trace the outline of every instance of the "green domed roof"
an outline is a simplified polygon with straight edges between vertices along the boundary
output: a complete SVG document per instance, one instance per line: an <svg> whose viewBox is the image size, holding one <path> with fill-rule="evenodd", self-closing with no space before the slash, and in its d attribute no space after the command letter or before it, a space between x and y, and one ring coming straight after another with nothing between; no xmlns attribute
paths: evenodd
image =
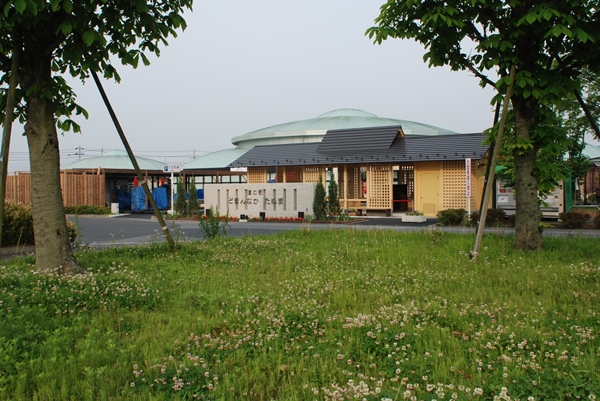
<svg viewBox="0 0 600 401"><path fill-rule="evenodd" d="M232 143L239 147L248 149L258 145L292 143L317 142L321 141L327 130L339 129L362 128L401 125L406 136L427 136L456 134L456 132L425 124L404 120L380 117L366 111L355 109L338 109L323 114L315 118L295 121L276 125L257 130L232 138Z"/></svg>
<svg viewBox="0 0 600 401"><path fill-rule="evenodd" d="M316 118L337 117L371 117L378 118L375 114L367 112L362 110L356 109L350 109L347 108L343 109L338 109L324 113Z"/></svg>

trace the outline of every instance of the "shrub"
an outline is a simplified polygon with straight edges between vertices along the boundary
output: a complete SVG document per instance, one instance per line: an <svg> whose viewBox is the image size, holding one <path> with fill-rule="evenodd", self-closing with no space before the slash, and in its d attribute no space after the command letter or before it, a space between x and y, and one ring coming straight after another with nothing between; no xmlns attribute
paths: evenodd
<svg viewBox="0 0 600 401"><path fill-rule="evenodd" d="M437 213L438 223L444 226L453 226L460 225L464 222L466 215L466 210L462 209L447 209L441 211Z"/></svg>
<svg viewBox="0 0 600 401"><path fill-rule="evenodd" d="M324 220L326 217L326 207L325 194L325 190L322 179L322 176L319 176L319 180L316 186L314 195L313 204L313 211L315 220Z"/></svg>
<svg viewBox="0 0 600 401"><path fill-rule="evenodd" d="M174 211L178 217L186 217L186 194L185 190L184 183L181 177L179 177L177 185L176 190L176 198L174 206Z"/></svg>
<svg viewBox="0 0 600 401"><path fill-rule="evenodd" d="M194 177L192 177L189 188L188 210L188 214L193 217L197 216L199 211L199 207L197 195L197 191Z"/></svg>
<svg viewBox="0 0 600 401"><path fill-rule="evenodd" d="M514 228L515 226L515 222L516 216L517 215L513 214L509 216L508 216L506 220L507 227Z"/></svg>
<svg viewBox="0 0 600 401"><path fill-rule="evenodd" d="M425 214L421 211L415 210L411 211L406 212L406 215L411 216L422 216Z"/></svg>
<svg viewBox="0 0 600 401"><path fill-rule="evenodd" d="M5 206L2 230L2 246L34 245L35 243L33 228L33 222L31 206L13 202L7 200ZM67 228L70 241L73 242L77 235L77 227L71 222L67 220Z"/></svg>
<svg viewBox="0 0 600 401"><path fill-rule="evenodd" d="M487 210L486 219L485 226L496 226L501 225L507 223L508 219L504 210L496 208L492 208ZM479 221L480 217L480 213L477 211L472 213L470 217L470 221L472 225L477 225Z"/></svg>
<svg viewBox="0 0 600 401"><path fill-rule="evenodd" d="M590 215L576 212L564 212L559 214L560 221L560 226L563 228L576 229L583 228L588 219L589 219Z"/></svg>
<svg viewBox="0 0 600 401"><path fill-rule="evenodd" d="M598 216L594 217L593 222L595 227L599 229L600 229L600 215L596 215Z"/></svg>
<svg viewBox="0 0 600 401"><path fill-rule="evenodd" d="M334 176L333 170L330 170L330 181L328 189L328 211L329 217L333 219L338 218L341 214L341 209L339 199L338 190L338 186Z"/></svg>
<svg viewBox="0 0 600 401"><path fill-rule="evenodd" d="M93 205L77 205L73 206L65 206L65 214L72 214L81 215L86 214L95 215L110 214L110 208Z"/></svg>
<svg viewBox="0 0 600 401"><path fill-rule="evenodd" d="M28 245L34 245L33 224L31 206L12 202L7 200L5 204L2 232L2 245L5 246Z"/></svg>

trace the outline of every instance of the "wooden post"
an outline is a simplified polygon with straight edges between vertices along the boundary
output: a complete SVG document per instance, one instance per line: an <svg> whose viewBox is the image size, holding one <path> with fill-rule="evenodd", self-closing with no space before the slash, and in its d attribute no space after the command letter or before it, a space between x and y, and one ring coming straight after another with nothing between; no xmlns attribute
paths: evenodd
<svg viewBox="0 0 600 401"><path fill-rule="evenodd" d="M510 71L510 82L504 101L502 109L496 141L492 156L490 160L490 166L487 180L488 184L485 189L484 196L480 213L480 219L477 231L475 245L473 250L470 254L471 260L476 260L479 253L480 248L487 215L487 211L495 174L495 169L499 151L501 144L502 136L506 119L514 82L515 71L516 69L513 64Z"/></svg>
<svg viewBox="0 0 600 401"><path fill-rule="evenodd" d="M154 211L154 213L167 239L171 251L175 250L176 245L167 227L163 217L158 208L150 191L137 161L121 127L116 115L96 73L92 68L90 71L114 124L136 172L137 177L145 192L147 200L149 201Z"/></svg>
<svg viewBox="0 0 600 401"><path fill-rule="evenodd" d="M11 74L9 80L9 84L3 129L2 146L0 161L0 245L1 247L2 231L6 191L6 187L8 168L8 162L12 125L16 88L18 81L18 73L20 54L21 49L19 41L15 40L15 44L12 56L11 67Z"/></svg>

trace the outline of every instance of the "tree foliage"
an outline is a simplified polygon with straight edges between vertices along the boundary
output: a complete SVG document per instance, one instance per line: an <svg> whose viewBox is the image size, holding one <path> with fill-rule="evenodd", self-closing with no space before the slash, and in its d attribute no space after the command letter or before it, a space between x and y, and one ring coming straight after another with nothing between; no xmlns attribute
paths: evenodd
<svg viewBox="0 0 600 401"><path fill-rule="evenodd" d="M177 216L181 217L185 217L187 215L186 204L186 192L185 188L184 181L180 176L177 183L176 192L176 197L174 206L174 210Z"/></svg>
<svg viewBox="0 0 600 401"><path fill-rule="evenodd" d="M121 79L113 62L135 67L149 64L148 53L160 54L160 48L169 36L176 36L177 29L185 29L186 25L182 15L185 9L191 9L193 0L157 0L149 2L141 0L0 0L0 72L0 104L4 115L12 49L20 49L20 59L14 116L24 122L30 157L33 220L36 240L36 266L42 270L60 268L64 271L76 271L78 266L73 256L68 238L60 187L60 158L57 128L63 131L79 131L80 127L73 118L77 115L88 116L87 111L76 102L76 95L65 79L66 74L84 80L89 77L89 70L93 69L108 78Z"/></svg>
<svg viewBox="0 0 600 401"><path fill-rule="evenodd" d="M326 218L327 214L326 192L323 183L322 177L320 174L319 179L316 185L313 201L313 206L312 204L314 216L315 220L323 220Z"/></svg>
<svg viewBox="0 0 600 401"><path fill-rule="evenodd" d="M330 172L330 179L328 189L327 204L327 208L329 217L335 219L341 215L341 209L339 199L339 188L334 175L333 168Z"/></svg>
<svg viewBox="0 0 600 401"><path fill-rule="evenodd" d="M589 158L581 154L586 145L586 136L592 136L599 140L598 133L591 128L589 120L582 109L579 102L575 96L569 96L558 102L556 107L561 124L567 131L568 137L571 141L571 145L567 150L565 160L567 166L573 177L583 177L587 172L591 164ZM580 80L582 88L581 95L591 114L597 121L600 114L600 73L595 73L587 69L581 70Z"/></svg>
<svg viewBox="0 0 600 401"><path fill-rule="evenodd" d="M161 0L150 2L143 0L83 0L79 1L65 0L0 0L0 60L3 71L9 71L9 58L15 43L20 43L23 49L20 73L20 89L18 93L16 114L23 122L27 121L27 92L35 91L52 100L54 105L57 125L63 131L79 131L79 124L70 118L75 114L88 115L84 108L76 103L76 95L64 79L65 73L83 80L89 78L89 70L102 71L105 77L120 81L120 75L113 64L114 56L122 64L137 68L140 62L146 66L150 64L148 54L153 53L159 57L161 45L167 45L167 37L177 37L177 29L186 29L186 24L182 15L185 8L191 9L193 0ZM49 67L44 82L28 84L32 64L40 61L39 68ZM3 74L1 97L4 103L4 90L8 83L8 74ZM47 60L50 64L45 66Z"/></svg>
<svg viewBox="0 0 600 401"><path fill-rule="evenodd" d="M548 171L542 157L554 157L563 150L566 132L558 127L555 107L558 102L572 93L581 91L581 72L584 68L597 69L600 56L596 50L600 35L598 4L596 0L507 0L388 0L381 8L381 13L367 33L377 44L389 38L413 39L425 46L424 60L431 66L448 66L454 70L468 70L478 78L482 86L491 85L498 91L492 102L500 102L510 82L509 71L512 65L516 67L515 83L511 102L513 113L513 137L508 139L509 151L515 162L515 184L517 204L515 247L526 249L538 249L542 247L541 234L538 229L539 217L538 191L540 180L540 170L544 170L556 179L556 171Z"/></svg>
<svg viewBox="0 0 600 401"><path fill-rule="evenodd" d="M197 195L197 190L195 181L195 177L192 177L190 183L189 187L188 210L188 215L192 217L196 217L199 212L199 207Z"/></svg>

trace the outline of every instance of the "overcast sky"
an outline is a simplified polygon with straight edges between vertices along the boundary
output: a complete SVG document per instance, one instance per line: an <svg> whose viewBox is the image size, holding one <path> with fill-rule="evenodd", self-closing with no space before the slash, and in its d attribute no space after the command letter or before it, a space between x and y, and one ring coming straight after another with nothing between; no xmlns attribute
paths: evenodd
<svg viewBox="0 0 600 401"><path fill-rule="evenodd" d="M490 103L493 93L492 88L482 89L477 78L466 72L453 72L448 68L429 68L423 61L424 48L411 41L390 40L377 46L363 33L373 24L383 0L196 0L193 13L186 13L188 28L171 40L158 59L153 58L151 66L136 69L117 65L122 78L121 84L103 80L104 86L135 154L170 163L187 160L214 151L232 147L231 138L258 129L286 122L311 118L338 108L357 108L385 117L416 121L463 133L480 132L492 125L493 113ZM78 159L77 147L83 147L82 157L98 156L102 150L124 149L91 78L85 85L72 81L79 103L88 110L91 118L78 120L82 127L82 134L65 133L60 142L63 167ZM27 145L20 126L14 126L9 171L28 170Z"/></svg>

